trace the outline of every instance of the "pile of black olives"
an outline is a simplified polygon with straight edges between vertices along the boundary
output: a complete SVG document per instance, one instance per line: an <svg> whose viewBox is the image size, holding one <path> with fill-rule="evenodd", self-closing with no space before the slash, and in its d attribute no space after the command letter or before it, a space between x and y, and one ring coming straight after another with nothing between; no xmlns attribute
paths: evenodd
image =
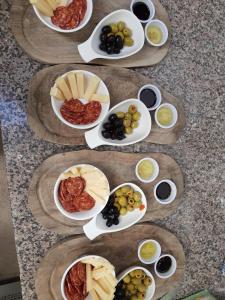
<svg viewBox="0 0 225 300"><path fill-rule="evenodd" d="M126 296L126 292L124 288L123 290L123 282L121 281L117 284L116 289L113 300L130 300L130 297L128 296Z"/></svg>
<svg viewBox="0 0 225 300"><path fill-rule="evenodd" d="M120 213L118 208L114 206L114 200L115 202L113 195L111 195L108 201L106 206L105 207L102 211L101 214L102 212L103 219L107 220L106 221L106 225L107 227L111 227L113 225L118 225L119 223L119 217Z"/></svg>
<svg viewBox="0 0 225 300"><path fill-rule="evenodd" d="M118 117L116 114L111 114L108 119L108 122L104 123L103 125L102 136L107 139L118 140L122 140L126 138L125 133L125 127L123 123L123 119Z"/></svg>
<svg viewBox="0 0 225 300"><path fill-rule="evenodd" d="M99 49L105 52L110 55L111 54L119 54L121 50L124 46L132 46L134 42L132 38L131 37L132 33L130 29L126 27L124 22L120 22L116 24L107 25L102 28L100 36L100 42Z"/></svg>

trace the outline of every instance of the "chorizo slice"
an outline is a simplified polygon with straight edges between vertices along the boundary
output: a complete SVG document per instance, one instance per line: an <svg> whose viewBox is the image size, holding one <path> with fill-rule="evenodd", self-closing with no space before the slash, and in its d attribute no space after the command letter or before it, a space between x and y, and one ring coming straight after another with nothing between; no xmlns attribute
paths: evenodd
<svg viewBox="0 0 225 300"><path fill-rule="evenodd" d="M84 191L81 195L75 198L76 206L78 206L80 211L82 211L89 210L93 208L95 204L95 202L94 198L91 197L88 193Z"/></svg>
<svg viewBox="0 0 225 300"><path fill-rule="evenodd" d="M77 273L79 277L82 282L86 282L86 268L85 264L84 264L80 262L78 262L77 267Z"/></svg>
<svg viewBox="0 0 225 300"><path fill-rule="evenodd" d="M83 191L85 187L84 181L83 178L79 177L74 177L76 178L70 178L66 179L65 185L67 190L70 195L79 196L80 196Z"/></svg>

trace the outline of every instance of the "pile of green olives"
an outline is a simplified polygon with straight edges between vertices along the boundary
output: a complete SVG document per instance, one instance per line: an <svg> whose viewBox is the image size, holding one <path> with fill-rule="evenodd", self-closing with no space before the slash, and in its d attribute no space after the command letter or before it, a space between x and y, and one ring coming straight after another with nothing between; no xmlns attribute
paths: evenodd
<svg viewBox="0 0 225 300"><path fill-rule="evenodd" d="M137 269L130 272L130 273L123 278L123 288L126 292L126 296L129 296L129 299L132 300L141 300L145 299L147 288L151 285L152 281L150 277L148 277L144 271L140 269Z"/></svg>
<svg viewBox="0 0 225 300"><path fill-rule="evenodd" d="M118 210L121 216L123 216L127 214L127 213L139 208L139 209L142 208L143 204L142 203L142 197L140 192L136 191L130 186L126 185L128 186L124 186L116 190L114 194L114 205Z"/></svg>
<svg viewBox="0 0 225 300"><path fill-rule="evenodd" d="M122 118L123 120L123 124L125 128L125 134L131 134L133 131L133 129L137 128L139 124L138 123L139 120L141 116L140 112L137 111L137 107L134 105L130 105L127 112L126 113L122 112L117 112L116 114L118 118Z"/></svg>
<svg viewBox="0 0 225 300"><path fill-rule="evenodd" d="M126 46L130 47L133 46L134 42L131 36L132 36L132 31L128 28L127 28L125 23L123 22L117 22L119 23L115 23L108 25L104 26L101 31L100 38L100 42L99 49L107 53L108 54L119 54L123 47Z"/></svg>

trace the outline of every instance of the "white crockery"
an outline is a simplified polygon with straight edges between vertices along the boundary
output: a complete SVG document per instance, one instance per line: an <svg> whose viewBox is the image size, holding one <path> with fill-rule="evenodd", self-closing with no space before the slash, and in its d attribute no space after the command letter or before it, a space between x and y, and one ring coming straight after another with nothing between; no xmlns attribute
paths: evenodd
<svg viewBox="0 0 225 300"><path fill-rule="evenodd" d="M92 15L93 9L93 1L91 0L87 0L87 9L85 15L83 19L80 23L76 28L65 30L67 29L63 29L53 24L50 17L44 15L37 9L35 5L32 5L35 12L37 16L43 24L44 24L51 29L62 33L68 33L75 32L81 29L85 26L86 26L90 19ZM68 1L69 3L73 1Z"/></svg>
<svg viewBox="0 0 225 300"><path fill-rule="evenodd" d="M138 250L138 257L140 261L144 264L151 264L157 261L161 254L161 247L159 243L155 240L151 239L146 239L144 240L139 243ZM148 243L149 242L154 243L154 244L156 247L156 253L152 258L147 260L142 258L141 255L141 249L144 244Z"/></svg>
<svg viewBox="0 0 225 300"><path fill-rule="evenodd" d="M129 99L119 103L112 108L108 113L103 121L98 126L91 130L85 132L85 138L88 145L91 149L101 145L121 146L125 146L133 144L138 142L146 138L149 134L151 130L151 117L147 108L142 102L137 99ZM134 129L132 134L126 135L126 138L123 140L116 140L106 139L102 136L101 132L103 129L103 124L107 121L110 114L115 113L120 111L127 112L130 105L135 105L140 113L141 115L139 122L138 120L139 126Z"/></svg>
<svg viewBox="0 0 225 300"><path fill-rule="evenodd" d="M166 25L161 21L157 19L154 19L147 23L147 24L145 28L145 37L147 41L150 46L160 47L164 45L167 42L168 38L168 29ZM147 31L148 33L148 27L153 25L153 26L157 26L161 31L163 36L161 42L158 44L153 43L148 37Z"/></svg>
<svg viewBox="0 0 225 300"><path fill-rule="evenodd" d="M140 181L145 183L149 183L155 180L159 174L159 166L156 160L152 158L147 157L145 158L144 158L139 161L138 162L136 166L135 171L137 177ZM153 164L153 174L147 179L145 179L141 178L141 177L138 172L138 168L140 164L141 163L146 160Z"/></svg>
<svg viewBox="0 0 225 300"><path fill-rule="evenodd" d="M78 50L82 58L85 62L89 62L94 59L98 58L109 59L120 59L128 57L136 53L141 50L144 45L144 40L145 40L143 27L137 17L131 12L128 10L122 9L113 12L106 16L99 22L91 35L88 40L78 46ZM103 27L112 23L116 23L121 21L125 22L126 26L132 31L132 38L134 41L134 45L130 47L125 47L121 50L120 54L108 54L99 49L100 39L100 34Z"/></svg>
<svg viewBox="0 0 225 300"><path fill-rule="evenodd" d="M154 267L155 274L160 278L162 279L166 279L172 276L175 272L177 267L177 262L173 255L167 254L163 254L165 255L160 256L158 260L155 262ZM158 262L161 258L165 257L166 256L167 256L171 258L172 262L172 264L170 268L167 272L163 273L158 272L156 267Z"/></svg>
<svg viewBox="0 0 225 300"><path fill-rule="evenodd" d="M147 23L154 18L155 14L155 7L152 1L150 0L132 0L130 5L130 9L133 13L133 5L136 3L142 2L146 4L148 6L150 13L149 18L147 20L143 20L139 19L141 23L145 24Z"/></svg>
<svg viewBox="0 0 225 300"><path fill-rule="evenodd" d="M163 205L169 204L173 202L175 199L177 195L177 188L174 182L168 179L164 179L160 181L154 186L154 196L157 202L158 202ZM158 186L162 183L165 182L169 184L171 188L171 193L169 197L167 198L168 199L162 200L157 197L156 191Z"/></svg>
<svg viewBox="0 0 225 300"><path fill-rule="evenodd" d="M153 297L155 293L155 287L156 289L155 280L153 276L150 271L143 267L138 266L134 266L129 268L128 268L121 273L117 276L118 282L118 283L127 275L132 271L139 269L145 272L147 276L151 278L152 281L148 288L146 292L146 298L145 296L144 300L151 300Z"/></svg>
<svg viewBox="0 0 225 300"><path fill-rule="evenodd" d="M53 110L56 115L60 120L62 122L66 125L73 128L80 129L89 129L96 126L97 125L104 119L107 114L109 110L110 105L110 101L106 103L101 103L102 109L102 110L99 117L95 122L85 125L78 124L78 125L73 124L64 119L60 111L61 106L63 105L64 101L56 99L55 97L51 96L51 102ZM75 73L83 73L85 78L85 89L93 76L99 77L93 73L88 71L82 70L74 70L66 73L61 76L64 78L71 72ZM101 80L100 82L96 93L100 94L107 95L109 96L109 92L104 82ZM88 103L89 102L85 99L78 99L84 104ZM54 87L56 87L56 83L55 82Z"/></svg>
<svg viewBox="0 0 225 300"><path fill-rule="evenodd" d="M95 167L88 164L78 164L80 165L76 165L72 166L61 173L56 182L54 188L54 198L55 204L59 211L66 217L70 219L77 220L87 220L92 218L98 214L104 208L107 203L110 192L110 189L107 177L105 175L101 170ZM91 209L86 211L74 212L72 213L65 210L62 206L59 200L58 193L59 186L62 179L62 177L63 173L67 173L68 172L73 168L79 168L84 167L86 166L90 166L94 168L100 172L106 178L108 185L107 187L108 195L105 199L105 203L101 203L97 201L95 201L95 206Z"/></svg>
<svg viewBox="0 0 225 300"><path fill-rule="evenodd" d="M106 259L100 256L94 255L85 255L87 256L83 256L77 259L72 263L71 263L65 271L62 277L61 282L61 293L64 300L68 300L65 294L65 290L64 285L65 287L65 281L67 274L73 266L82 260L86 259L95 258L95 259L102 258L106 260ZM87 297L86 296L85 300L93 300L90 294L90 292ZM115 272L114 272L112 274L115 278Z"/></svg>
<svg viewBox="0 0 225 300"><path fill-rule="evenodd" d="M143 210L137 209L133 210L132 212L128 212L125 216L121 216L119 217L119 221L120 221L118 225L112 225L111 227L107 227L106 224L106 220L104 220L101 213L94 217L93 219L83 226L83 229L86 236L91 240L95 239L98 236L104 233L118 232L119 231L126 229L130 227L136 223L141 219L143 218L146 212L147 208L147 203L145 195L143 191L136 185L132 183L125 183L118 186L114 189L111 191L110 195L114 193L115 191L123 186L130 186L136 191L140 192L142 197L142 202L144 206Z"/></svg>
<svg viewBox="0 0 225 300"><path fill-rule="evenodd" d="M162 128L167 129L174 127L177 122L178 118L178 116L177 109L172 104L168 103L164 103L162 104L156 109L155 113L154 117L155 115L155 120L157 125ZM166 126L161 124L158 119L157 116L157 114L160 108L163 108L161 107L165 107L170 109L172 113L173 117L171 122L170 124Z"/></svg>
<svg viewBox="0 0 225 300"><path fill-rule="evenodd" d="M142 86L138 93L138 99L142 100L141 99L141 92L146 89L152 90L156 95L156 101L155 105L147 109L150 111L152 111L156 109L161 103L161 93L158 87L154 85L150 84L147 84L147 85Z"/></svg>

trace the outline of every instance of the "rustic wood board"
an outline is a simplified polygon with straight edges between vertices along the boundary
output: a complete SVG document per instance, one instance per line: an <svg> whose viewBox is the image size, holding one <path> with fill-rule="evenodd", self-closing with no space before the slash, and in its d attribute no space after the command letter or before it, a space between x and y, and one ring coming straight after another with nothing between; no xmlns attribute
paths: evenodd
<svg viewBox="0 0 225 300"><path fill-rule="evenodd" d="M62 300L60 289L60 284L62 276L65 270L74 260L83 255L90 254L94 254L102 256L108 259L115 267L117 274L130 266L141 265L145 267L151 271L156 281L156 292L154 298L155 300L160 298L172 288L176 288L181 280L182 280L185 268L185 256L182 245L176 237L170 232L155 225L145 223L145 224L134 225L133 227L127 230L113 234L106 235L91 242L84 237L73 238L55 245L46 255L41 262L37 270L35 283L36 291L39 300ZM157 278L154 273L152 264L151 266L142 265L138 260L137 251L138 243L142 240L147 238L152 238L157 240L161 245L163 253L171 253L177 260L177 269L174 275L168 279L164 280Z"/></svg>
<svg viewBox="0 0 225 300"><path fill-rule="evenodd" d="M175 212L180 203L184 188L183 176L180 168L176 162L170 157L161 153L146 153L142 154L136 153L132 154L112 151L105 151L99 152L92 150L83 150L54 155L44 161L36 170L33 175L30 186L28 196L28 204L33 214L39 222L49 229L55 231L60 234L78 234L83 232L82 226L89 221L81 221L71 220L63 216L58 210L55 205L53 197L53 191L55 183L59 175L70 166L83 163L92 164L102 170L109 180L111 190L117 186L125 182L131 182L135 183L142 188L146 196L148 203L148 208L144 218L140 222L153 221L168 216ZM151 183L146 184L139 182L135 175L135 166L138 161L146 156L150 156L158 161L160 170L159 175L156 180ZM173 180L177 187L177 198L171 204L165 205L161 205L154 199L153 192L153 186L159 181L167 178Z"/></svg>
<svg viewBox="0 0 225 300"><path fill-rule="evenodd" d="M98 22L107 14L118 9L124 8L129 9L130 1L126 0L117 0L111 1L95 0L93 14L89 24L82 31L71 33L60 33L50 29L41 22L36 15L32 7L27 0L14 0L12 6L10 16L10 22L11 28L19 45L33 58L41 62L50 64L69 63L84 63L79 54L77 49L77 45L87 40ZM140 52L126 59L114 60L105 60L101 59L93 60L92 63L97 64L120 66L127 67L150 66L159 63L166 55L168 51L171 38L171 24L167 13L158 0L153 0L156 10L156 17L164 22L168 26L169 34L169 38L166 44L161 47L149 47L146 44Z"/></svg>
<svg viewBox="0 0 225 300"><path fill-rule="evenodd" d="M121 101L131 98L136 98L140 87L149 83L154 83L151 79L134 71L122 68L105 67L84 65L58 65L43 69L36 74L31 81L29 88L27 108L28 123L37 136L48 141L61 144L74 145L86 144L84 136L84 130L74 129L64 124L58 119L53 110L51 104L50 95L49 95L51 86L53 86L57 77L71 70L82 69L93 72L101 78L105 83L109 90L111 101L111 107ZM163 102L168 102L172 104L177 108L178 114L178 122L172 129L165 129L159 128L153 121L152 129L145 141L148 142L160 144L174 144L178 140L185 125L185 117L184 108L181 100L175 97L161 89Z"/></svg>

